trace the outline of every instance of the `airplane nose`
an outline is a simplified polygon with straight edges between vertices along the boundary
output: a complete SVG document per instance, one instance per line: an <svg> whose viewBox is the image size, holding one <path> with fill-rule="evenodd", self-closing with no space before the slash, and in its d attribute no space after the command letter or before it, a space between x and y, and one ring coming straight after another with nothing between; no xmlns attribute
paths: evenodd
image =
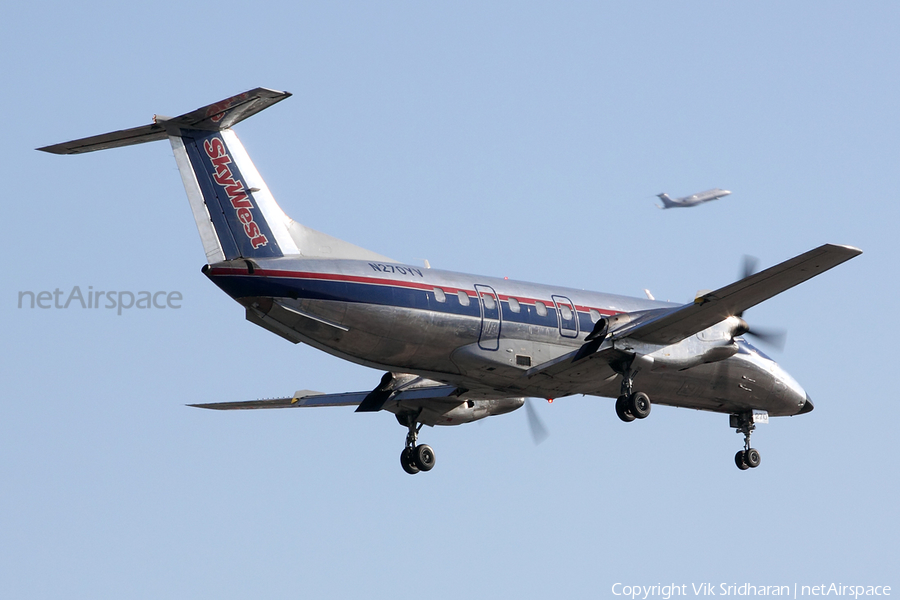
<svg viewBox="0 0 900 600"><path fill-rule="evenodd" d="M811 412L814 408L814 406L808 394L807 394L803 405L801 409L798 414L803 414Z"/></svg>
<svg viewBox="0 0 900 600"><path fill-rule="evenodd" d="M775 370L776 378L783 387L784 391L782 400L784 408L788 410L782 414L789 414L794 415L807 413L813 411L813 405L807 392L802 388L798 382L785 371L776 365Z"/></svg>

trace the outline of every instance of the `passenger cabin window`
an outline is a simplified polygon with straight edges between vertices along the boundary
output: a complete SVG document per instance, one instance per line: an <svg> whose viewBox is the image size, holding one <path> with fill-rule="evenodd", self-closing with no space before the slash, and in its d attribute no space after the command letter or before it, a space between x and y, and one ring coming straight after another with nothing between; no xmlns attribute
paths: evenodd
<svg viewBox="0 0 900 600"><path fill-rule="evenodd" d="M486 294L482 294L482 298L484 303L485 308L488 310L493 310L496 305L493 295L485 293Z"/></svg>
<svg viewBox="0 0 900 600"><path fill-rule="evenodd" d="M548 313L546 306L542 301L536 301L535 306L537 314L542 317L546 317Z"/></svg>
<svg viewBox="0 0 900 600"><path fill-rule="evenodd" d="M437 302L442 303L446 302L446 296L444 291L440 288L435 287L433 290L434 296Z"/></svg>
<svg viewBox="0 0 900 600"><path fill-rule="evenodd" d="M464 291L459 291L457 295L461 306L469 306L470 302L468 294Z"/></svg>
<svg viewBox="0 0 900 600"><path fill-rule="evenodd" d="M600 320L600 313L596 310L591 308L589 312L591 320L594 324Z"/></svg>
<svg viewBox="0 0 900 600"><path fill-rule="evenodd" d="M520 304L516 298L510 297L508 301L510 311L514 313L520 313Z"/></svg>
<svg viewBox="0 0 900 600"><path fill-rule="evenodd" d="M568 321L572 319L572 310L568 306L564 305L559 306L561 312L561 316L564 321Z"/></svg>

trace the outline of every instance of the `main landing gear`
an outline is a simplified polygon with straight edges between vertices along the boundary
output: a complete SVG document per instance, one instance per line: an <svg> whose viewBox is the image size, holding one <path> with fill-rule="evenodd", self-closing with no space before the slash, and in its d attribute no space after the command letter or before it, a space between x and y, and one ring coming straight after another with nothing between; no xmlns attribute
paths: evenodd
<svg viewBox="0 0 900 600"><path fill-rule="evenodd" d="M406 446L402 452L400 459L403 470L407 473L413 475L421 471L426 472L431 470L435 464L435 455L433 449L429 446L424 444L420 445L416 445L418 433L423 424L416 422L415 415L397 415L398 421L407 426L409 431L406 438Z"/></svg>
<svg viewBox="0 0 900 600"><path fill-rule="evenodd" d="M643 419L650 415L651 407L651 403L648 394L641 392L633 392L633 382L636 371L629 366L622 373L623 378L621 386L621 394L617 399L615 405L615 409L618 416L623 422L630 422L636 419Z"/></svg>
<svg viewBox="0 0 900 600"><path fill-rule="evenodd" d="M643 391L630 394L623 394L616 399L615 409L618 416L623 422L630 422L636 419L642 419L647 417L650 413L651 405L649 397Z"/></svg>
<svg viewBox="0 0 900 600"><path fill-rule="evenodd" d="M744 433L744 449L737 452L734 459L737 467L741 470L745 470L758 467L761 461L760 453L755 449L750 446L751 431L755 430L752 413L742 413L730 415L730 426L735 428L737 433Z"/></svg>

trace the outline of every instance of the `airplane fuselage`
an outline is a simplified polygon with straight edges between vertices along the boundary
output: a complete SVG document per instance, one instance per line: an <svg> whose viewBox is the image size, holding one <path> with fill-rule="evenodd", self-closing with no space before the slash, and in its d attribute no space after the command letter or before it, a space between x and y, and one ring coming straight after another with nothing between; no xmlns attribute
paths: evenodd
<svg viewBox="0 0 900 600"><path fill-rule="evenodd" d="M707 202L722 198L731 194L729 190L716 188L688 196L673 199L669 198L667 194L659 194L658 196L663 202L663 208L692 207Z"/></svg>
<svg viewBox="0 0 900 600"><path fill-rule="evenodd" d="M365 261L277 258L231 261L207 267L204 272L218 286L246 307L248 319L294 342L303 342L352 362L387 371L403 371L468 389L470 398L483 389L487 398L498 395L556 398L577 393L614 397L619 395L621 378L612 369L601 382L594 376L587 387L573 388L570 382L560 386L553 378L529 375L533 367L550 362L580 347L598 319L618 314L677 305L664 302L389 263ZM656 366L638 375L641 387L659 404L730 413L761 409L774 416L798 414L807 400L806 393L786 372L744 340L717 342L715 327L661 351ZM705 347L732 348L730 357L679 369L685 365L665 363L665 357L682 345L695 355Z"/></svg>

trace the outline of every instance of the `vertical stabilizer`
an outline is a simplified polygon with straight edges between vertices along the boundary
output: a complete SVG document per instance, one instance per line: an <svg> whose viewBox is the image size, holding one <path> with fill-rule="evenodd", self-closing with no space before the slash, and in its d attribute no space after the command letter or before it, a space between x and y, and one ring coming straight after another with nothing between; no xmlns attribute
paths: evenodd
<svg viewBox="0 0 900 600"><path fill-rule="evenodd" d="M660 208L670 208L674 207L679 206L676 202L672 201L672 199L665 193L663 193L656 196L661 199L664 205L660 207L657 205Z"/></svg>
<svg viewBox="0 0 900 600"><path fill-rule="evenodd" d="M231 127L241 121L288 97L290 93L261 88L257 88L174 118L155 116L152 124L44 147L39 150L57 154L76 154L166 139L170 141L209 264L240 258L263 258L289 256L312 258L343 258L395 262L388 258L304 226L290 219L280 208Z"/></svg>
<svg viewBox="0 0 900 600"><path fill-rule="evenodd" d="M210 131L180 129L169 136L209 263L238 258L263 258L299 254L299 250L288 230L289 219L279 207L235 134L232 130ZM214 236L216 244L210 242Z"/></svg>

